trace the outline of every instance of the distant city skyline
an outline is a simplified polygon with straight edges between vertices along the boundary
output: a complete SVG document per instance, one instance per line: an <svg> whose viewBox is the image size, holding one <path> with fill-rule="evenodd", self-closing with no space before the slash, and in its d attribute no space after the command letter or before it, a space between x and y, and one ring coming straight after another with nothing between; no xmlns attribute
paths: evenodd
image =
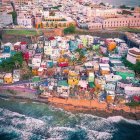
<svg viewBox="0 0 140 140"><path fill-rule="evenodd" d="M115 6L125 5L132 6L136 6L140 5L140 0L92 0L98 2L102 2L111 4Z"/></svg>

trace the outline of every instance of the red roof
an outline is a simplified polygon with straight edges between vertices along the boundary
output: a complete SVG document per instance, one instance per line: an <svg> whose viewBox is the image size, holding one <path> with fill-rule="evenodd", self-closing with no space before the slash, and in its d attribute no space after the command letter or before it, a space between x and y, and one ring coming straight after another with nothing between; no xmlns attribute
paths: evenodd
<svg viewBox="0 0 140 140"><path fill-rule="evenodd" d="M21 42L21 45L27 44L27 42Z"/></svg>
<svg viewBox="0 0 140 140"><path fill-rule="evenodd" d="M139 96L135 96L133 97L134 101L139 102L140 102L140 97Z"/></svg>
<svg viewBox="0 0 140 140"><path fill-rule="evenodd" d="M56 38L52 37L47 38L50 40L54 40Z"/></svg>

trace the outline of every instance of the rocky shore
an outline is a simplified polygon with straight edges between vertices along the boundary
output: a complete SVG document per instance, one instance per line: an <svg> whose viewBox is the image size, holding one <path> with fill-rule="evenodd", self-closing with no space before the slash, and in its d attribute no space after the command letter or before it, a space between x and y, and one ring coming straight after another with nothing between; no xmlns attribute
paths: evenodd
<svg viewBox="0 0 140 140"><path fill-rule="evenodd" d="M67 100L67 104L65 104L61 102L55 102L55 100L51 101L53 99L44 99L40 98L36 95L31 97L30 94L31 93L24 93L24 95L23 97L23 93L13 94L12 94L8 91L1 91L0 94L0 98L4 98L7 99L23 101L32 102L36 102L48 104L53 106L57 108L60 108L73 113L82 113L95 115L97 116L106 118L112 116L123 116L125 118L135 120L140 120L140 110L139 108L135 109L130 108L130 111L128 112L126 112L122 109L118 110L110 108L111 109L106 109L90 106L92 107L77 105L68 104L70 103ZM63 99L65 100L67 99ZM82 103L82 100L81 101Z"/></svg>

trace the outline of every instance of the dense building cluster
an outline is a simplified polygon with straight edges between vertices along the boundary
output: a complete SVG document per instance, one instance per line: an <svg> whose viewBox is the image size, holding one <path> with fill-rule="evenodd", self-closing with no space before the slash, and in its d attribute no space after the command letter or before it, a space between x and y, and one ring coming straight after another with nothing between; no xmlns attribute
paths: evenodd
<svg viewBox="0 0 140 140"><path fill-rule="evenodd" d="M0 80L1 84L11 84L13 83L19 86L23 86L27 88L35 89L38 88L42 92L41 97L53 96L67 98L82 98L91 99L98 98L99 101L106 101L109 103L124 102L128 102L132 100L132 99L139 100L140 90L140 80L136 76L134 71L129 69L123 64L122 59L126 55L128 60L133 63L137 61L138 62L139 49L135 48L131 48L129 49L125 41L118 38L102 38L94 36L86 35L81 35L75 36L72 35L64 37L58 36L45 37L41 35L36 43L29 44L26 42L7 43L2 45L1 50L0 57L0 61L1 65L6 59L8 61L12 55L14 55L18 52L22 52L22 56L28 67L30 67L32 73L32 77L24 81L21 76L20 69L13 69L12 73L1 72L0 76ZM131 56L134 59L130 59Z"/></svg>

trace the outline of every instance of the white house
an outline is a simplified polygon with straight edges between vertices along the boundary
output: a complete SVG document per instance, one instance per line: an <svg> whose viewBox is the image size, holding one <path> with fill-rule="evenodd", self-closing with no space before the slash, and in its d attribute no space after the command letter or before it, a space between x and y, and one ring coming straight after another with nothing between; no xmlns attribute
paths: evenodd
<svg viewBox="0 0 140 140"><path fill-rule="evenodd" d="M32 67L40 67L42 59L41 60L41 55L35 55L32 59Z"/></svg>
<svg viewBox="0 0 140 140"><path fill-rule="evenodd" d="M0 24L8 25L13 23L12 14L8 14L5 12L1 13L0 14Z"/></svg>
<svg viewBox="0 0 140 140"><path fill-rule="evenodd" d="M28 28L32 28L33 26L33 20L31 16L29 15L25 16L27 15L19 14L17 17L17 21L18 25L23 26Z"/></svg>
<svg viewBox="0 0 140 140"><path fill-rule="evenodd" d="M126 95L131 96L136 95L140 95L140 87L134 87L126 86L124 89Z"/></svg>

